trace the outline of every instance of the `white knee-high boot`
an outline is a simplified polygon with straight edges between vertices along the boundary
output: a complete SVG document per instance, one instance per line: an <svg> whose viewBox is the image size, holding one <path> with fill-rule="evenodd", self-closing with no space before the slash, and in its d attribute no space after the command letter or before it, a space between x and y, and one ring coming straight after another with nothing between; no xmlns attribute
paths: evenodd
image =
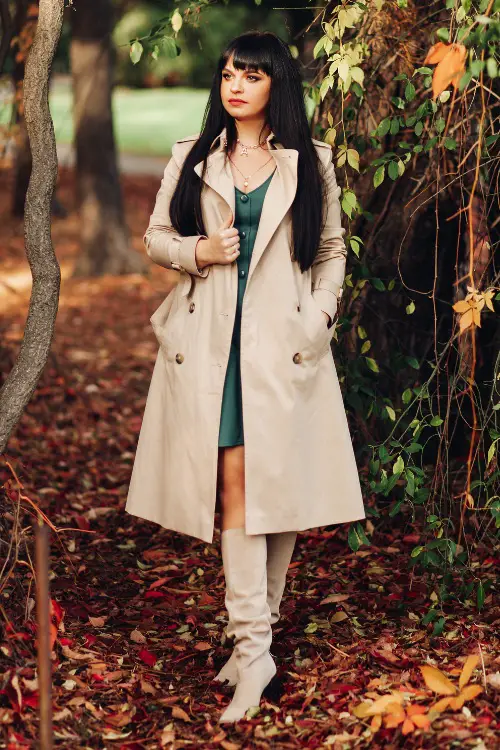
<svg viewBox="0 0 500 750"><path fill-rule="evenodd" d="M234 722L242 718L250 707L259 705L262 693L276 673L276 666L269 650L272 639L272 632L270 622L270 610L267 601L267 544L265 535L247 535L244 527L224 530L221 535L223 564L226 583L226 605L232 624L235 641L236 665L238 680L233 699L220 718L220 722Z"/></svg>
<svg viewBox="0 0 500 750"><path fill-rule="evenodd" d="M280 606L286 582L287 571L294 551L297 535L296 531L266 534L267 540L267 600L270 611L270 624L273 625L280 620ZM231 656L213 680L223 682L227 680L228 686L237 684L236 653L234 649ZM234 637L234 627L230 617L226 632L228 638ZM226 596L230 596L230 592L226 592Z"/></svg>

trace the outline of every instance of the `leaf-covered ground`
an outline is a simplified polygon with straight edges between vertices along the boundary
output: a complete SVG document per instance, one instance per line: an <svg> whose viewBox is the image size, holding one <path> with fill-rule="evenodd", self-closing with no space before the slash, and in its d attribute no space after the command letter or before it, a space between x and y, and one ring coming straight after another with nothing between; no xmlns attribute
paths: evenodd
<svg viewBox="0 0 500 750"><path fill-rule="evenodd" d="M353 554L346 542L347 525L300 533L288 578L281 619L275 626L273 648L282 682L253 718L232 727L216 723L233 690L210 681L231 651L223 636L226 619L219 530L212 545L164 530L125 513L123 508L156 349L149 318L175 280L175 275L152 266L150 278L132 277L72 280L68 277L78 248L78 220L73 211L72 174L62 173L59 196L70 212L68 218L54 220L54 241L63 272L60 305L51 359L0 464L8 512L14 513L20 493L24 533L30 537L30 501L44 511L57 531L51 534L51 595L53 603L53 712L56 746L63 748L291 748L438 748L493 748L499 727L495 712L500 687L497 613L491 592L479 614L473 602L446 608L446 628L438 638L422 620L432 601L432 586L409 570L409 552L419 542L418 529L386 517L366 527L373 543ZM0 748L35 748L38 735L34 586L30 560L21 544L18 564L11 579L2 578L1 618L4 629L0 645ZM3 382L20 344L30 291L30 272L24 257L21 223L8 219L8 182L0 192L0 308ZM125 179L127 212L135 247L142 252L142 236L158 185L158 179ZM476 560L482 579L494 576L495 561L490 551L478 550Z"/></svg>

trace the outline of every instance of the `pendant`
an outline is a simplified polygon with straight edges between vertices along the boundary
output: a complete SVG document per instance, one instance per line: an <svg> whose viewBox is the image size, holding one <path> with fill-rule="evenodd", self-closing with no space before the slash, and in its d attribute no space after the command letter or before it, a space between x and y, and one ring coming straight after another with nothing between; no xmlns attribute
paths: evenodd
<svg viewBox="0 0 500 750"><path fill-rule="evenodd" d="M247 187L249 183L248 180L245 180L244 183L244 187Z"/></svg>
<svg viewBox="0 0 500 750"><path fill-rule="evenodd" d="M242 150L240 153L240 155L248 156L248 147L242 144L241 143L242 149Z"/></svg>

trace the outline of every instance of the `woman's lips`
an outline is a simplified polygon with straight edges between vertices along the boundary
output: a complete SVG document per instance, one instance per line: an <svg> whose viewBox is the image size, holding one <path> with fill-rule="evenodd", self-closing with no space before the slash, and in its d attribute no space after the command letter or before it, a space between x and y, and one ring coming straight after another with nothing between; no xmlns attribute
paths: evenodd
<svg viewBox="0 0 500 750"><path fill-rule="evenodd" d="M229 99L229 103L234 104L242 104L246 103L245 101L236 99Z"/></svg>

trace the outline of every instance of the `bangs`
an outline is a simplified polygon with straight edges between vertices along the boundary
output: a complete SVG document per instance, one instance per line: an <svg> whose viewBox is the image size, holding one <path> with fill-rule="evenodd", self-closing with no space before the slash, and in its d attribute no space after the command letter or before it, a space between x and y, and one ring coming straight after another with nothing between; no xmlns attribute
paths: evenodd
<svg viewBox="0 0 500 750"><path fill-rule="evenodd" d="M241 36L236 40L234 45L229 48L222 57L223 67L233 55L233 64L236 69L243 70L249 70L254 72L261 71L272 77L272 55L264 37L247 37Z"/></svg>

